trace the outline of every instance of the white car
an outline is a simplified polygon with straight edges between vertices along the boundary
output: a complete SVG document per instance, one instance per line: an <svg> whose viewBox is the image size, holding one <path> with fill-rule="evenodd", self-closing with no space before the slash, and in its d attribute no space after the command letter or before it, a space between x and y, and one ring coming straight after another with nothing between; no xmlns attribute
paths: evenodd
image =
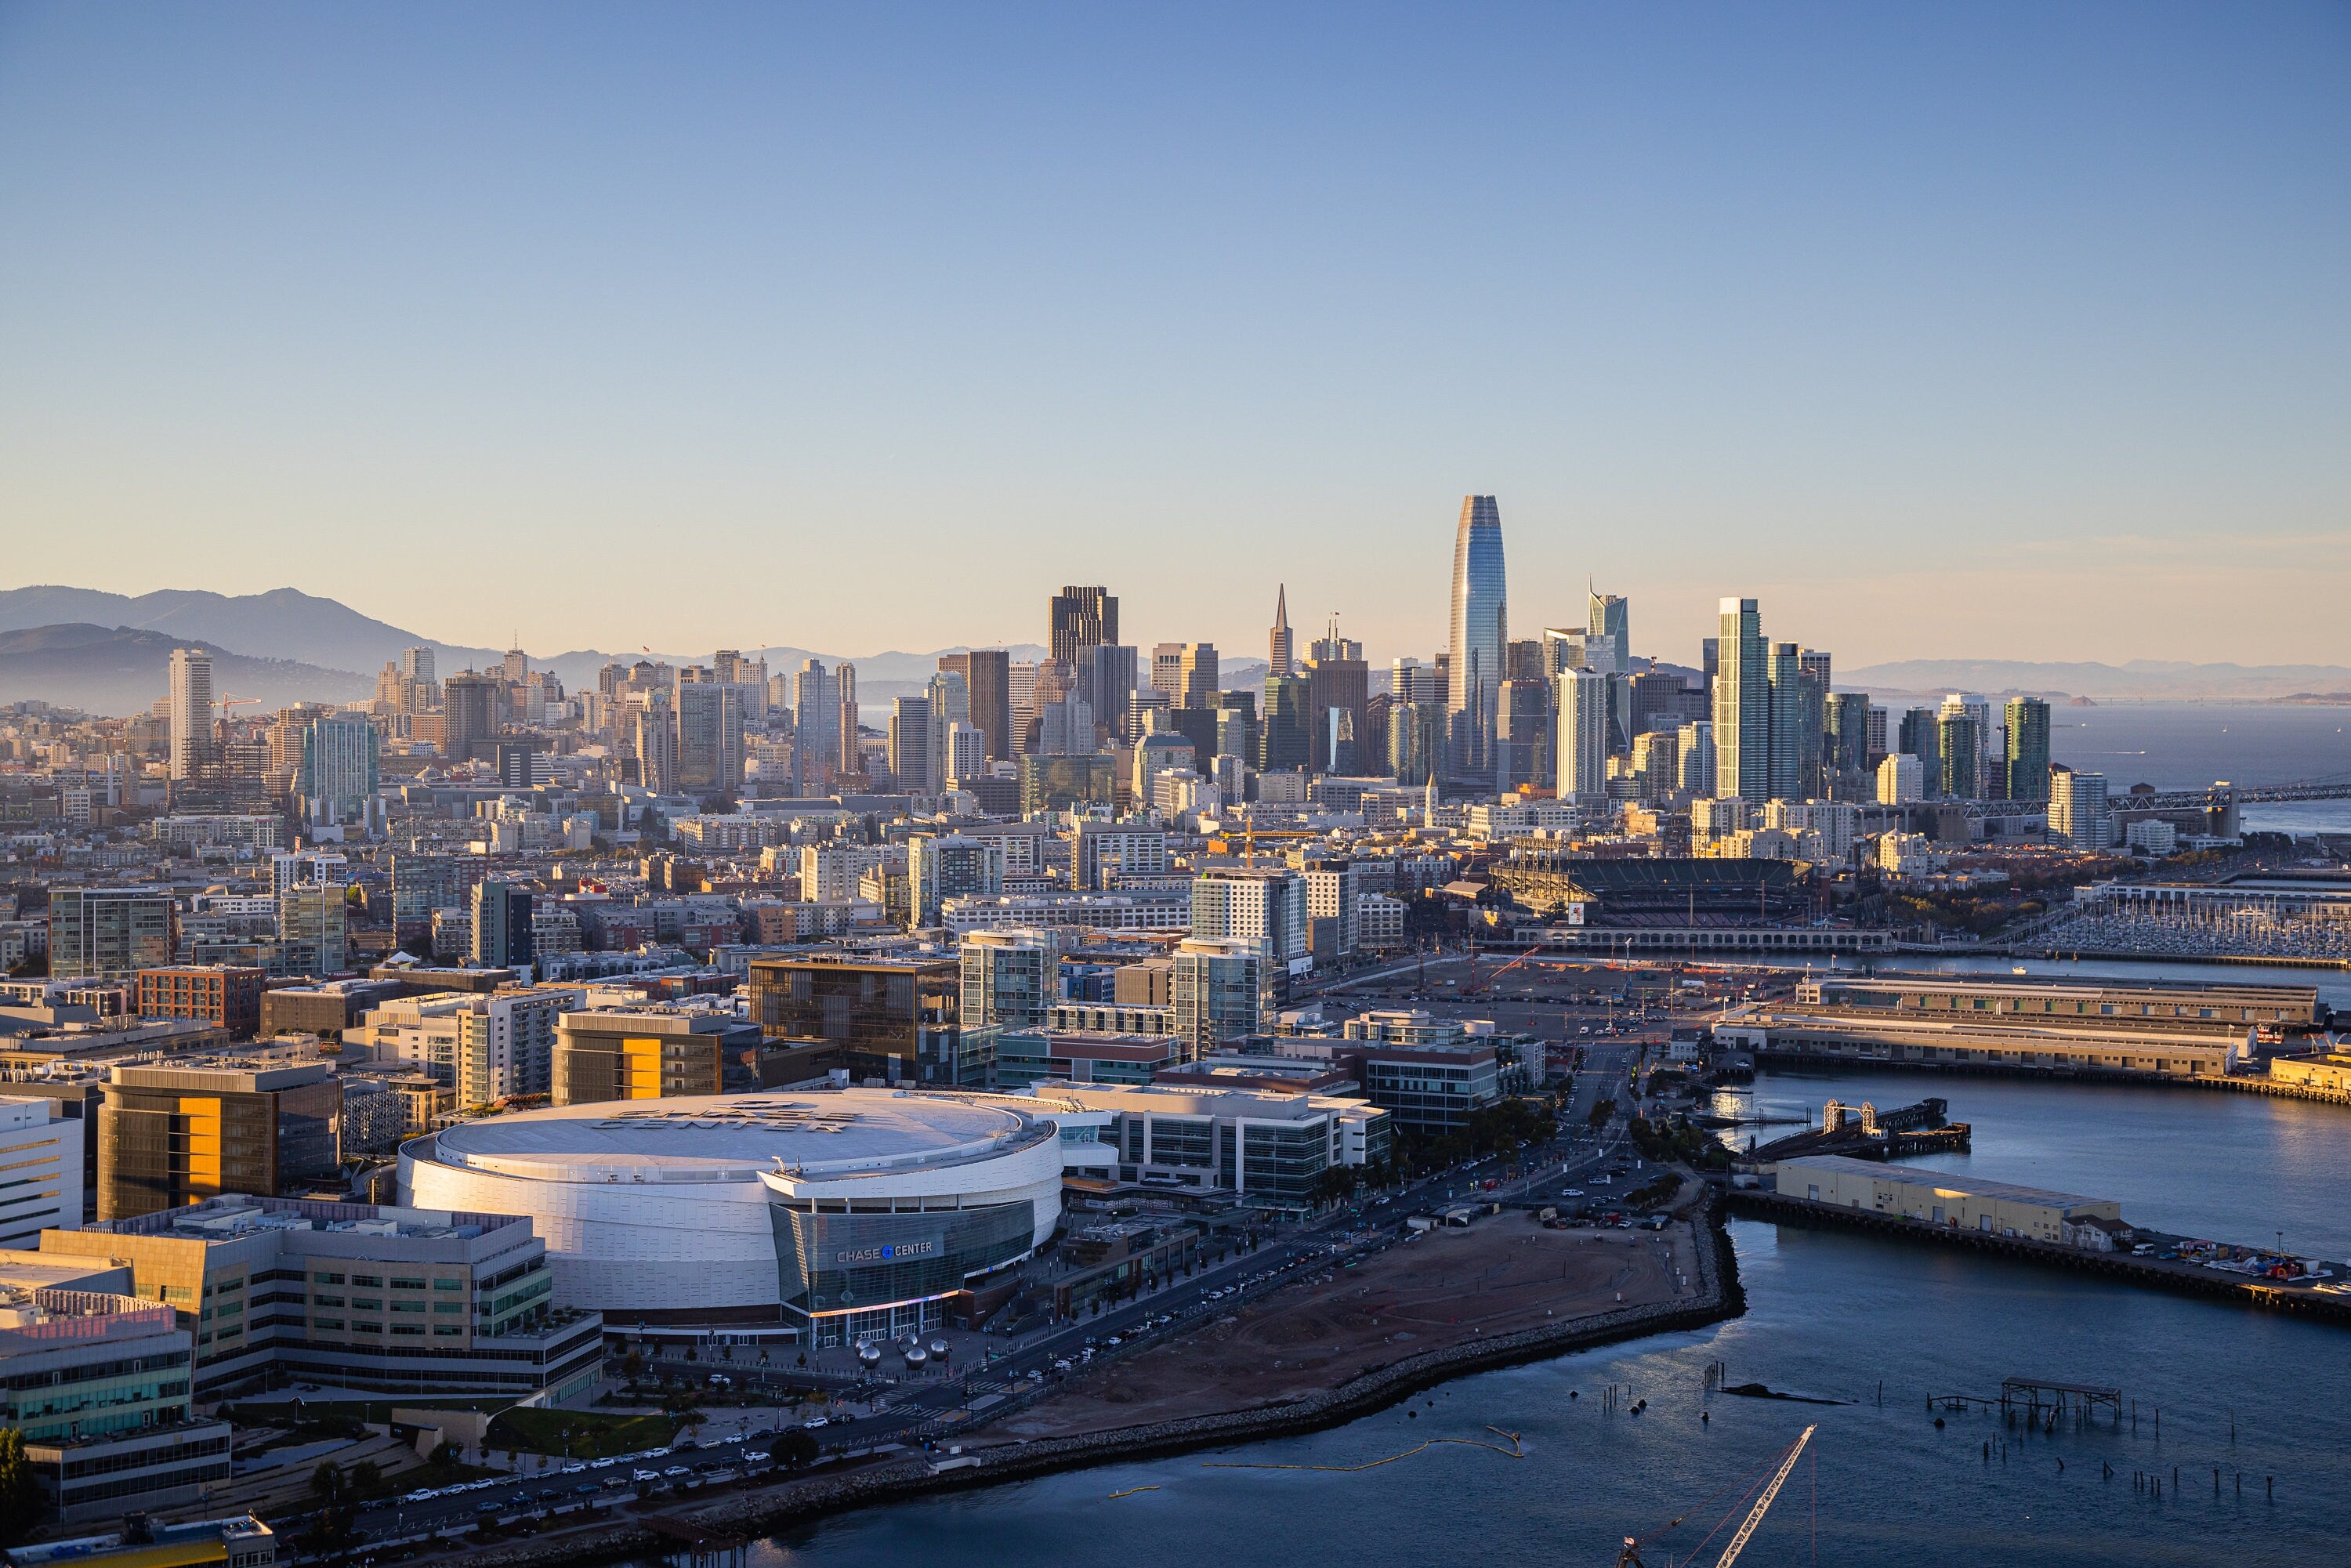
<svg viewBox="0 0 2351 1568"><path fill-rule="evenodd" d="M657 1471L643 1469L635 1469L632 1474L632 1480L641 1483L658 1482L661 1478Z"/></svg>
<svg viewBox="0 0 2351 1568"><path fill-rule="evenodd" d="M768 1462L771 1457L768 1450L749 1450L743 1455L744 1461L747 1464L760 1464Z"/></svg>
<svg viewBox="0 0 2351 1568"><path fill-rule="evenodd" d="M430 1500L439 1494L432 1489L423 1489L405 1494L402 1501L412 1503Z"/></svg>
<svg viewBox="0 0 2351 1568"><path fill-rule="evenodd" d="M803 1424L804 1429L816 1429L827 1427L830 1423L831 1417L826 1416L819 1415L807 1419Z"/></svg>
<svg viewBox="0 0 2351 1568"><path fill-rule="evenodd" d="M568 1475L584 1472L589 1467L584 1461L564 1465L560 1473Z"/></svg>

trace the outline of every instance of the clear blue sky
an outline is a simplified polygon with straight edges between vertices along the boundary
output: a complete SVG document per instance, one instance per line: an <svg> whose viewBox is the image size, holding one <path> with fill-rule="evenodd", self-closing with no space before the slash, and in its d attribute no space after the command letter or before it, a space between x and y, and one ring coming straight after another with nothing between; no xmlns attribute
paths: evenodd
<svg viewBox="0 0 2351 1568"><path fill-rule="evenodd" d="M800 644L847 652L1040 637L1054 585L1103 580L1123 595L1129 640L1201 638L1258 655L1278 579L1303 627L1336 608L1378 659L1441 643L1452 527L1465 490L1501 497L1514 631L1580 620L1585 580L1633 596L1636 648L1688 660L1722 593L1761 595L1768 631L1858 664L1915 655L2343 662L2351 567L2351 9L2338 5L1139 6L53 5L18 2L0 16L0 581L250 591L290 582L440 638L541 648Z"/></svg>

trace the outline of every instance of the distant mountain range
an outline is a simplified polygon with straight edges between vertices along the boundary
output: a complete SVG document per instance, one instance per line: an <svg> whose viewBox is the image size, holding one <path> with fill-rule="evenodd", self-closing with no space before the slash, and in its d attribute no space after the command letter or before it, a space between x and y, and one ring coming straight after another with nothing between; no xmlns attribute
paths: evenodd
<svg viewBox="0 0 2351 1568"><path fill-rule="evenodd" d="M193 641L264 659L289 661L362 675L371 690L375 672L413 646L432 646L442 675L501 661L504 650L446 643L361 614L337 601L284 588L250 595L230 596L198 591L161 591L135 597L78 588L42 585L0 591L0 632L68 626L112 628L161 633L170 647ZM553 670L569 689L590 685L605 664L648 657L673 664L706 664L713 648L683 653L608 653L590 649L530 656L533 668ZM862 692L870 686L914 688L935 674L938 653L965 651L961 646L924 653L892 651L849 660L858 665ZM780 645L741 652L767 658L771 674L793 671L812 655L831 667L844 657ZM1010 650L1017 660L1044 657L1049 650L1038 644L1019 644Z"/></svg>
<svg viewBox="0 0 2351 1568"><path fill-rule="evenodd" d="M1913 660L1836 672L1835 685L1873 694L1937 695L1955 690L1996 694L2076 695L2121 700L2268 699L2351 690L2351 668L2312 664L2253 666L2234 664L2137 660L2120 664L1985 660Z"/></svg>
<svg viewBox="0 0 2351 1568"><path fill-rule="evenodd" d="M0 703L36 698L101 714L122 715L143 709L167 691L169 653L174 646L201 645L214 653L214 690L280 706L301 700L353 701L371 695L377 671L412 646L432 646L441 675L496 664L503 651L446 643L360 614L340 602L287 588L241 597L195 591L162 591L134 597L77 588L45 585L0 591ZM918 690L936 670L939 653L967 651L961 646L925 653L893 651L846 659L858 666L861 706L874 706ZM584 650L530 657L533 668L552 670L569 690L591 686L605 664L648 658L674 664L708 663L713 649L680 653ZM779 645L743 653L766 658L770 674L795 671L810 656L836 667L845 656ZM1041 644L1015 644L1009 651L1017 661L1047 656Z"/></svg>
<svg viewBox="0 0 2351 1568"><path fill-rule="evenodd" d="M292 660L321 668L370 674L407 648L427 643L453 660L450 669L500 657L496 652L442 644L354 612L337 601L308 595L290 588L234 597L197 591L162 591L135 597L69 587L41 585L0 591L0 632L74 624L152 632L183 644L191 640L265 658Z"/></svg>
<svg viewBox="0 0 2351 1568"><path fill-rule="evenodd" d="M372 678L291 660L255 657L229 651L207 640L152 631L68 624L0 632L0 704L34 698L103 715L124 716L142 711L168 691L169 655L175 647L198 645L213 653L215 696L257 698L264 711L306 700L341 702L364 699L372 694Z"/></svg>

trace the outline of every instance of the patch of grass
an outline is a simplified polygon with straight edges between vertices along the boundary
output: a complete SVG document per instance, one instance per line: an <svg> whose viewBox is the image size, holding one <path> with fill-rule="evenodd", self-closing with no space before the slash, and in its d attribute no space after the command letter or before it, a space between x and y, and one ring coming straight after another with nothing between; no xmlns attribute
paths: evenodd
<svg viewBox="0 0 2351 1568"><path fill-rule="evenodd" d="M599 1458L630 1453L669 1444L676 1427L669 1416L658 1415L624 1415L589 1411L515 1408L507 1411L491 1422L486 1441L490 1448L578 1458Z"/></svg>

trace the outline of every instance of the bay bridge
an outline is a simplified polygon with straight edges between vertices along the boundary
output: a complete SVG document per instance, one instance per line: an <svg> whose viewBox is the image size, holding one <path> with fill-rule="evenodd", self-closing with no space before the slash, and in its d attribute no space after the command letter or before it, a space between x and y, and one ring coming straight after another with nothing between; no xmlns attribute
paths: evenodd
<svg viewBox="0 0 2351 1568"><path fill-rule="evenodd" d="M2272 786L2240 787L2220 780L2204 789L2115 795L2115 804L2164 810L2224 810L2232 805L2260 804L2351 799L2351 771L2320 778Z"/></svg>

